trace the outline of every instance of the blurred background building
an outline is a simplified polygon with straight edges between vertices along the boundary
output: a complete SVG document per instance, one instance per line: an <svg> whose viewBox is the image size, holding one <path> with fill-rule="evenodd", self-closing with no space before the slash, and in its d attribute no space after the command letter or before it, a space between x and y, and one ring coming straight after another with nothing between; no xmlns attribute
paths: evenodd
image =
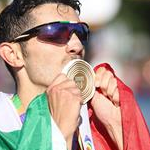
<svg viewBox="0 0 150 150"><path fill-rule="evenodd" d="M82 4L81 11L81 20L88 22L90 26L91 32L89 43L86 49L87 53L86 60L91 63L93 67L97 64L105 62L109 63L114 69L116 73L127 85L131 87L140 106L150 130L150 14L150 1L142 0L80 0ZM0 60L0 91L7 92L15 92L14 83L11 77L6 69L4 64L2 60ZM11 0L0 0L0 12L6 4L10 3Z"/></svg>

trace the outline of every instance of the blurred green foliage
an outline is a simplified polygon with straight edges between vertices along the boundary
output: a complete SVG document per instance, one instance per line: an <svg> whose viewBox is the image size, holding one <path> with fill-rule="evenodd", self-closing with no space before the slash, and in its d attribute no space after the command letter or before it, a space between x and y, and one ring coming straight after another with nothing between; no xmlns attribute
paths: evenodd
<svg viewBox="0 0 150 150"><path fill-rule="evenodd" d="M148 32L146 33L150 34L150 1L138 0L123 0L122 8L121 9L116 18L116 19L120 19L127 23L129 25L133 32Z"/></svg>

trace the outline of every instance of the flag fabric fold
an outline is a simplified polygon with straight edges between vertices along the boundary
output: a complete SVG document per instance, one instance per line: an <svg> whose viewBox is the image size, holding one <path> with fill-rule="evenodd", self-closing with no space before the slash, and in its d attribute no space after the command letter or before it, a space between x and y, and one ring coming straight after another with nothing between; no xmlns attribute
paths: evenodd
<svg viewBox="0 0 150 150"><path fill-rule="evenodd" d="M12 126L12 130L7 128L6 127L5 132L2 132L1 127L0 130L0 150L55 150L53 149L62 150L67 150L66 142L63 137L63 136L55 123L52 118L49 111L47 97L46 98L46 93L44 93L34 98L36 99L33 99L28 108L26 114L26 118L24 123L21 128L18 125L17 127L18 123L17 121L15 122L16 126L14 125L14 121L8 123L10 124L10 125L13 124L14 126ZM3 110L0 110L0 112L6 110L4 109L13 105L8 105L11 103L5 103ZM19 117L18 114L14 113L11 117L15 118ZM7 120L7 117L7 115L11 115L7 112L5 116ZM7 133L6 129L9 129ZM8 122L6 120L6 125ZM10 99L6 99L9 100L10 102ZM1 100L0 103L1 105Z"/></svg>
<svg viewBox="0 0 150 150"><path fill-rule="evenodd" d="M21 130L17 130L10 132L0 132L0 150L24 150L34 149L37 150L44 150L42 149L48 150L52 150L52 144L51 135L52 135L50 127L51 127L51 122L50 117L46 96L47 95L43 94L41 95L36 97L30 104L27 111L27 116L25 122L22 127Z"/></svg>

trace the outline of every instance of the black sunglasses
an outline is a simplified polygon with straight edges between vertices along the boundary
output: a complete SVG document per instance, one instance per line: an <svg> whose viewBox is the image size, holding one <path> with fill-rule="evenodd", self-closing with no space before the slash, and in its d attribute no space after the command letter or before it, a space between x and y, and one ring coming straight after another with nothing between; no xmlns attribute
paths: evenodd
<svg viewBox="0 0 150 150"><path fill-rule="evenodd" d="M19 42L27 40L33 37L37 36L38 39L44 42L47 42L59 44L67 44L67 43L70 39L73 33L75 33L83 45L87 45L86 44L88 40L89 32L89 28L87 24L82 22L74 22L64 21L61 21L57 22L53 22L41 25L28 30L29 31L26 31L19 36L14 39L8 42Z"/></svg>

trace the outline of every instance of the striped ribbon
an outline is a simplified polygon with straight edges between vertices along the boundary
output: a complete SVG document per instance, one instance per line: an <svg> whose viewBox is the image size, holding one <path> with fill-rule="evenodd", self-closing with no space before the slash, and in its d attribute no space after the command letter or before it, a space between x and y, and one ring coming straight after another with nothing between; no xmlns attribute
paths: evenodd
<svg viewBox="0 0 150 150"><path fill-rule="evenodd" d="M14 105L17 110L18 113L20 117L21 122L24 123L24 122L26 115L25 110L18 95L16 94L15 94L12 99Z"/></svg>

